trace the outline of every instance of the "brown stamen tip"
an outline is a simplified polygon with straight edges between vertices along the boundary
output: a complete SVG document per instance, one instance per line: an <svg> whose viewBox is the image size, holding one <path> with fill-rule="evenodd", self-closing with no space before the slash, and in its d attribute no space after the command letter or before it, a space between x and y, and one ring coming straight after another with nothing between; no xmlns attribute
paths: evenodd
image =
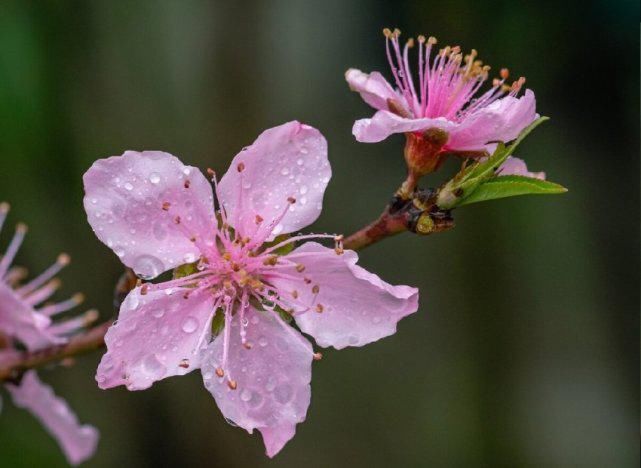
<svg viewBox="0 0 641 468"><path fill-rule="evenodd" d="M426 39L424 35L419 35L417 38L418 42L422 44L426 42Z"/></svg>
<svg viewBox="0 0 641 468"><path fill-rule="evenodd" d="M174 223L176 224L180 224L181 222L181 218L180 216L176 216L174 219Z"/></svg>
<svg viewBox="0 0 641 468"><path fill-rule="evenodd" d="M185 180L184 184L183 184L185 189L189 189L191 184L190 180Z"/></svg>
<svg viewBox="0 0 641 468"><path fill-rule="evenodd" d="M274 266L277 264L278 260L278 256L274 255L272 255L264 260L263 263L266 266Z"/></svg>
<svg viewBox="0 0 641 468"><path fill-rule="evenodd" d="M295 204L296 203L296 199L293 197L288 197L287 200L287 202L291 204Z"/></svg>
<svg viewBox="0 0 641 468"><path fill-rule="evenodd" d="M98 311L94 309L89 309L91 310L86 311L83 317L83 324L85 327L90 325L95 322L98 318L99 317L99 313Z"/></svg>
<svg viewBox="0 0 641 468"><path fill-rule="evenodd" d="M313 294L318 294L319 292L319 285L314 285L312 289Z"/></svg>
<svg viewBox="0 0 641 468"><path fill-rule="evenodd" d="M163 202L161 208L163 209L161 210L168 211L170 209L171 205L171 203L167 202Z"/></svg>
<svg viewBox="0 0 641 468"><path fill-rule="evenodd" d="M313 354L313 359L316 361L320 361L323 357L322 353L318 352L317 352Z"/></svg>
<svg viewBox="0 0 641 468"><path fill-rule="evenodd" d="M85 298L85 296L84 294L79 292L79 293L74 294L72 297L73 302L74 302L77 304L79 304L83 302Z"/></svg>
<svg viewBox="0 0 641 468"><path fill-rule="evenodd" d="M192 236L191 238L190 236L190 241L193 243L195 243L197 239L196 236Z"/></svg>
<svg viewBox="0 0 641 468"><path fill-rule="evenodd" d="M216 174L214 170L210 168L207 168L206 172L211 179L215 178Z"/></svg>
<svg viewBox="0 0 641 468"><path fill-rule="evenodd" d="M10 208L10 204L6 202L1 202L0 205L0 214L5 214L9 212Z"/></svg>
<svg viewBox="0 0 641 468"><path fill-rule="evenodd" d="M188 367L189 369L189 360L187 359L182 359L178 365L179 367L187 369Z"/></svg>
<svg viewBox="0 0 641 468"><path fill-rule="evenodd" d="M305 277L304 280L305 283L307 284L311 284L311 282L312 282L310 278Z"/></svg>
<svg viewBox="0 0 641 468"><path fill-rule="evenodd" d="M243 345L245 349L249 350L252 349L253 345L249 342L245 342Z"/></svg>
<svg viewBox="0 0 641 468"><path fill-rule="evenodd" d="M393 35L397 38L401 35L401 31L397 28L395 28L393 32Z"/></svg>
<svg viewBox="0 0 641 468"><path fill-rule="evenodd" d="M15 229L16 231L16 232L24 234L25 233L29 230L28 229L27 225L21 222L17 224Z"/></svg>
<svg viewBox="0 0 641 468"><path fill-rule="evenodd" d="M296 271L300 273L304 271L305 269L305 265L301 264L297 264L295 268L296 268Z"/></svg>
<svg viewBox="0 0 641 468"><path fill-rule="evenodd" d="M237 171L240 172L244 171L245 167L245 164L242 162L240 162L237 166Z"/></svg>
<svg viewBox="0 0 641 468"><path fill-rule="evenodd" d="M427 41L428 44L432 45L437 44L438 41L437 40L434 36L430 36Z"/></svg>
<svg viewBox="0 0 641 468"><path fill-rule="evenodd" d="M392 31L388 28L384 28L383 31L384 36L388 38L392 35Z"/></svg>
<svg viewBox="0 0 641 468"><path fill-rule="evenodd" d="M299 295L298 291L297 290L293 290L291 293L292 297L295 299L297 299Z"/></svg>
<svg viewBox="0 0 641 468"><path fill-rule="evenodd" d="M141 287L140 294L142 295L146 295L148 292L149 287L148 284L143 284Z"/></svg>
<svg viewBox="0 0 641 468"><path fill-rule="evenodd" d="M217 367L219 368L216 368L215 372L218 377L223 377L224 375L224 371L221 367Z"/></svg>
<svg viewBox="0 0 641 468"><path fill-rule="evenodd" d="M227 383L229 388L232 390L236 390L237 388L237 383L235 380L229 379Z"/></svg>
<svg viewBox="0 0 641 468"><path fill-rule="evenodd" d="M315 310L317 311L315 312L322 313L324 311L324 307L321 303L317 304Z"/></svg>
<svg viewBox="0 0 641 468"><path fill-rule="evenodd" d="M344 253L344 249L341 247L337 247L334 249L336 254L338 255L342 255Z"/></svg>
<svg viewBox="0 0 641 468"><path fill-rule="evenodd" d="M67 357L60 361L60 365L63 367L67 368L71 367L75 364L76 360L75 359L71 357Z"/></svg>
<svg viewBox="0 0 641 468"><path fill-rule="evenodd" d="M255 223L257 224L261 224L264 220L260 215L256 215L255 218Z"/></svg>
<svg viewBox="0 0 641 468"><path fill-rule="evenodd" d="M408 48L413 48L415 43L414 42L414 38L409 38L406 44Z"/></svg>
<svg viewBox="0 0 641 468"><path fill-rule="evenodd" d="M70 263L70 259L71 260L69 255L65 253L61 253L58 257L57 259L57 263L62 266L68 265Z"/></svg>
<svg viewBox="0 0 641 468"><path fill-rule="evenodd" d="M499 75L501 79L505 80L506 79L509 77L509 69L505 68L502 68L500 71Z"/></svg>

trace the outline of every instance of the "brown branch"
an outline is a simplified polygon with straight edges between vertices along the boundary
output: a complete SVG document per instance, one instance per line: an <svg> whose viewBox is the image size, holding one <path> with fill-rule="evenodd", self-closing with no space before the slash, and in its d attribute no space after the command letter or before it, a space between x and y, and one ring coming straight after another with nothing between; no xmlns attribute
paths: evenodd
<svg viewBox="0 0 641 468"><path fill-rule="evenodd" d="M104 345L104 336L112 321L108 321L90 329L83 333L74 336L65 344L51 347L36 351L27 351L17 352L3 361L0 367L0 382L18 382L25 371L41 367L53 362L57 362L67 358L84 354L100 348Z"/></svg>

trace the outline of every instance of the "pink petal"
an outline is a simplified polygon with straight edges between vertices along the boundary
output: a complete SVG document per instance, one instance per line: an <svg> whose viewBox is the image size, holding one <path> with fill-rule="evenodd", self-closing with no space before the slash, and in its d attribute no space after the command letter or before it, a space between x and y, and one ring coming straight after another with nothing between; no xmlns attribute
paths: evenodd
<svg viewBox="0 0 641 468"><path fill-rule="evenodd" d="M268 457L274 457L294 435L296 424L304 421L310 401L311 364L313 353L310 343L298 332L288 325L278 322L272 312L258 312L251 307L246 314L248 320L247 341L253 345L251 349L245 349L240 340L238 317L233 317L227 377L219 378L214 371L221 366L223 348L223 334L219 335L207 348L202 359L202 372L205 385L214 397L218 406L226 419L252 433L255 428L262 433ZM237 381L237 389L231 390L226 383L228 377Z"/></svg>
<svg viewBox="0 0 641 468"><path fill-rule="evenodd" d="M508 175L517 175L544 180L545 180L545 172L530 172L527 167L526 163L522 159L514 157L508 157L508 159L502 164L496 174L501 176Z"/></svg>
<svg viewBox="0 0 641 468"><path fill-rule="evenodd" d="M30 350L37 350L51 345L63 343L66 341L52 334L48 329L51 322L50 318L38 313L24 301L20 299L16 293L4 283L0 280L0 330L7 335L20 341Z"/></svg>
<svg viewBox="0 0 641 468"><path fill-rule="evenodd" d="M361 346L393 334L400 319L416 311L418 307L418 289L407 286L393 286L383 281L377 276L356 265L358 257L354 251L345 251L343 255L337 255L334 250L309 241L285 257L291 261L305 266L304 275L312 281L309 285L301 281L274 277L270 281L282 293L281 297L291 297L291 292L297 290L299 304L307 306L309 310L295 316L296 322L302 331L314 337L319 345L325 347L332 346L339 349L349 346ZM295 270L282 272L287 275L296 276ZM319 288L317 297L313 290L317 284ZM301 306L297 307L293 304L296 310L301 310ZM322 312L317 308L320 303Z"/></svg>
<svg viewBox="0 0 641 468"><path fill-rule="evenodd" d="M321 211L324 192L331 175L331 170L327 157L327 142L319 131L309 126L294 121L267 130L261 134L253 144L242 151L234 158L229 169L220 182L219 191L221 199L227 210L230 223L237 229L243 231L243 235L251 236L256 230L256 214L264 219L262 225L268 232L269 236L296 231L310 224L317 219ZM284 218L270 229L270 222L278 219L286 211ZM287 201L290 196L296 199L296 203L290 206ZM239 165L245 169L238 172Z"/></svg>
<svg viewBox="0 0 641 468"><path fill-rule="evenodd" d="M507 96L497 100L466 117L457 128L451 131L449 140L445 148L452 151L467 151L482 150L487 143L499 141L507 142L515 139L521 132L525 128L537 118L536 109L536 101L532 90L526 90L525 94L519 98Z"/></svg>
<svg viewBox="0 0 641 468"><path fill-rule="evenodd" d="M76 465L88 459L95 452L99 436L98 431L91 425L80 425L76 416L65 401L55 395L50 387L39 380L35 371L28 371L24 375L19 386L7 383L6 387L11 394L16 406L29 410L43 425L53 437L57 440L70 464Z"/></svg>
<svg viewBox="0 0 641 468"><path fill-rule="evenodd" d="M140 294L140 287L130 292L121 306L117 323L110 327L105 337L107 352L102 358L97 370L96 379L100 388L105 389L124 384L129 390L142 390L151 386L154 382L170 376L186 374L200 366L199 351L209 335L210 319L213 314L212 296L206 292L190 294L186 300L183 294L190 289L177 289L169 296L166 291L149 291L144 295Z"/></svg>
<svg viewBox="0 0 641 468"><path fill-rule="evenodd" d="M193 234L202 239L210 239L215 228L212 191L210 184L198 169L183 165L179 159L167 153L152 151L137 152L127 151L122 155L96 161L84 176L85 195L84 202L89 222L97 236L119 256L124 264L134 269L137 274L146 278L152 278L167 270L182 264L195 261L200 254L199 247L189 239ZM174 223L175 216L181 216L181 225ZM166 211L162 208L165 201L170 205L165 205Z"/></svg>
<svg viewBox="0 0 641 468"><path fill-rule="evenodd" d="M379 142L385 139L392 134L412 132L422 132L430 128L438 128L448 132L458 125L442 117L433 118L406 119L386 110L380 110L370 119L362 119L355 122L352 132L359 142L372 143Z"/></svg>
<svg viewBox="0 0 641 468"><path fill-rule="evenodd" d="M368 74L356 69L351 68L346 71L345 76L351 90L359 93L365 102L377 110L388 110L388 99L392 99L398 102L404 103L405 99L399 99L399 97L392 87L379 72L373 72Z"/></svg>

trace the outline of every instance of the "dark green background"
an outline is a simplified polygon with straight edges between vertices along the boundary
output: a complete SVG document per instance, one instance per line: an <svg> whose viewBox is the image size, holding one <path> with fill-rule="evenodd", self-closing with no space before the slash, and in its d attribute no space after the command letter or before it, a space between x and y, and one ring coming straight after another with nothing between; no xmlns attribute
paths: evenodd
<svg viewBox="0 0 641 468"><path fill-rule="evenodd" d="M639 434L639 327L638 2L482 2L470 0L377 3L365 0L220 2L168 1L5 1L0 7L0 197L13 203L10 225L22 219L32 228L18 260L36 272L50 264L60 250L69 252L75 260L62 276L66 293L85 291L89 303L109 318L113 285L121 270L117 257L97 240L89 228L82 207L81 176L94 160L132 149L163 149L190 164L224 171L234 154L266 128L295 118L318 127L328 139L334 175L328 189L324 212L313 229L348 233L375 217L404 175L401 135L376 145L358 144L350 134L353 121L373 113L344 83L343 72L350 67L387 72L381 27L398 26L405 33L435 35L442 42L477 48L485 62L525 76L537 95L539 112L552 118L518 149L533 170L542 170L571 190L564 196L519 198L466 207L456 213L457 229L425 239L404 234L362 252L362 264L391 282L421 287L421 311L402 322L396 335L364 348L325 352L325 360L314 365L312 402L306 421L275 461L265 458L261 440L225 423L197 373L164 381L145 392L97 389L93 375L99 354L80 359L76 367L41 373L87 422L95 424L103 433L98 450L88 466L281 466L286 467L493 466L637 466ZM64 466L64 460L55 444L29 414L14 408L6 397L0 420L0 465L5 466ZM436 186L444 174L440 174L425 182Z"/></svg>

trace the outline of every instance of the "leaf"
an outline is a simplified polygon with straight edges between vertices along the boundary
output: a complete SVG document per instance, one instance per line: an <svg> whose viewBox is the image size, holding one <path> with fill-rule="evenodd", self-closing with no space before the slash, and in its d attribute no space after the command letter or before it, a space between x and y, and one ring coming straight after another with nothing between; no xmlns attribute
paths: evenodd
<svg viewBox="0 0 641 468"><path fill-rule="evenodd" d="M296 243L292 242L279 248L271 253L281 256L286 255L294 249L295 244ZM275 237L273 241L265 243L264 246L265 248L269 248L282 242L290 238L290 234L283 234Z"/></svg>
<svg viewBox="0 0 641 468"><path fill-rule="evenodd" d="M225 317L224 312L222 308L218 308L216 311L211 323L211 331L213 336L217 336L224 329L225 323Z"/></svg>
<svg viewBox="0 0 641 468"><path fill-rule="evenodd" d="M494 177L496 171L514 151L523 140L539 125L549 119L548 117L539 117L521 132L517 138L508 146L501 142L499 142L496 149L493 154L484 161L475 163L465 168L441 188L437 200L437 205L442 209L450 209L463 204L462 201L473 194L478 187L484 182Z"/></svg>
<svg viewBox="0 0 641 468"><path fill-rule="evenodd" d="M198 272L197 266L198 262L193 263L185 264L179 266L173 270L173 279L177 279L185 277Z"/></svg>
<svg viewBox="0 0 641 468"><path fill-rule="evenodd" d="M558 194L567 192L566 188L558 184L549 181L514 175L496 177L486 181L481 184L467 197L461 200L457 206L466 205L479 202L502 198L524 195L531 195Z"/></svg>

